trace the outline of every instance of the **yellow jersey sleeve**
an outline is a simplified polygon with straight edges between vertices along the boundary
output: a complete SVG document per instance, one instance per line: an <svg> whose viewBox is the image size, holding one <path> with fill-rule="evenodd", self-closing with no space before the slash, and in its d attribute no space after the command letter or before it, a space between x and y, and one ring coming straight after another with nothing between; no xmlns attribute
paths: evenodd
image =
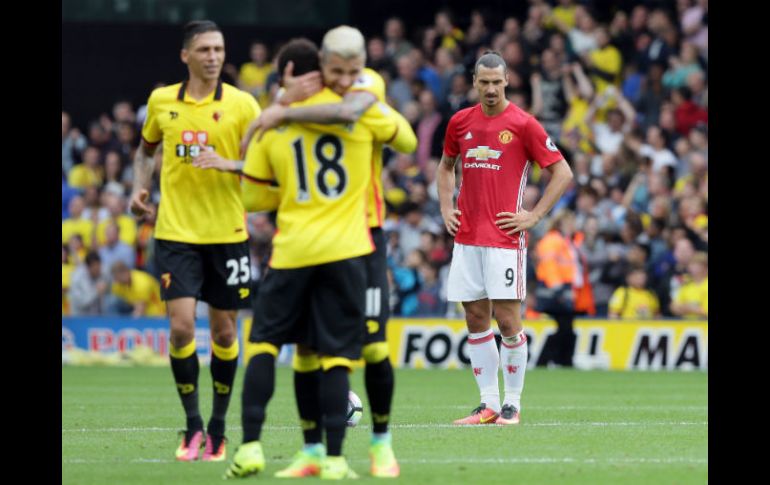
<svg viewBox="0 0 770 485"><path fill-rule="evenodd" d="M155 93L157 91L153 91L148 100L146 117L141 134L144 141L149 144L154 145L158 143L162 140L162 132L158 122L158 113Z"/></svg>
<svg viewBox="0 0 770 485"><path fill-rule="evenodd" d="M274 138L269 131L261 140L252 142L247 150L243 171L242 198L245 210L249 212L272 211L278 208L280 201L280 196L268 155L268 144Z"/></svg>
<svg viewBox="0 0 770 485"><path fill-rule="evenodd" d="M620 287L615 290L612 295L609 302L609 310L613 313L620 315L620 313L623 309L623 304L625 297L625 293L626 289L624 287Z"/></svg>
<svg viewBox="0 0 770 485"><path fill-rule="evenodd" d="M379 102L385 102L386 98L386 88L384 79L375 71L369 68L365 68L362 73L350 88L350 91L365 91L374 94Z"/></svg>

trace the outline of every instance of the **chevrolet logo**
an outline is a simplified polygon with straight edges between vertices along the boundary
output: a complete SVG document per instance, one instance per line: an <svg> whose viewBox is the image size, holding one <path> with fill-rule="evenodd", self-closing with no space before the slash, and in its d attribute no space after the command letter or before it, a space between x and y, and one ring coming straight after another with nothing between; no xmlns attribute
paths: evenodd
<svg viewBox="0 0 770 485"><path fill-rule="evenodd" d="M490 150L488 146L480 146L476 148L469 149L466 154L466 158L474 158L478 160L498 159L501 155L503 151Z"/></svg>

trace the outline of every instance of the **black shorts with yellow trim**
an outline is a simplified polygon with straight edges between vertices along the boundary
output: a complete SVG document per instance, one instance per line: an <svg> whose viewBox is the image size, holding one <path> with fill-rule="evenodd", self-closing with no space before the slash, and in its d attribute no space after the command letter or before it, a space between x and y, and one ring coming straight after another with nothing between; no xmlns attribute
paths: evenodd
<svg viewBox="0 0 770 485"><path fill-rule="evenodd" d="M363 325L365 305L365 265L363 256L320 265L293 269L279 269L269 268L260 286L254 305L254 317L249 340L253 343L269 343L278 348L285 343L301 343L307 345L322 355L347 358L353 360L360 359L365 333Z"/></svg>
<svg viewBox="0 0 770 485"><path fill-rule="evenodd" d="M389 288L387 274L387 254L386 250L387 244L386 237L382 228L371 228L372 238L376 248L374 253L364 256L366 268L366 276L367 280L365 317L366 321L366 344L386 341L386 325L390 315L389 302Z"/></svg>
<svg viewBox="0 0 770 485"><path fill-rule="evenodd" d="M195 244L157 239L155 249L156 264L161 276L161 298L166 301L185 297L192 297L207 302L211 307L222 310L248 309L251 304L251 269L248 242L217 244Z"/></svg>

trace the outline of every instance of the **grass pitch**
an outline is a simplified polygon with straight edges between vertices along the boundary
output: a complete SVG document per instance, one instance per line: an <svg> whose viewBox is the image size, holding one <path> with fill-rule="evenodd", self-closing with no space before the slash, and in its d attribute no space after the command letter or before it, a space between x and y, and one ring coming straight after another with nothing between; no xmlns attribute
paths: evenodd
<svg viewBox="0 0 770 485"><path fill-rule="evenodd" d="M478 403L478 390L469 370L396 370L396 391L392 415L394 448L402 470L401 478L384 482L411 484L587 484L705 484L708 480L708 373L698 372L617 372L529 369L522 400L522 423L517 426L451 426L452 420L467 415ZM62 483L68 485L113 484L128 485L173 484L188 485L220 483L227 463L181 463L174 460L178 429L185 427L183 414L169 368L62 367ZM280 368L262 439L268 466L262 475L229 483L287 483L286 479L272 478L274 472L286 465L302 444L289 368ZM364 401L365 414L359 427L349 429L343 451L364 482L382 482L368 476L369 411L361 369L351 375L352 388ZM240 368L228 417L228 460L240 442L240 391L244 368ZM201 408L205 422L211 412L211 379L207 368L201 367ZM304 482L319 482L315 477Z"/></svg>

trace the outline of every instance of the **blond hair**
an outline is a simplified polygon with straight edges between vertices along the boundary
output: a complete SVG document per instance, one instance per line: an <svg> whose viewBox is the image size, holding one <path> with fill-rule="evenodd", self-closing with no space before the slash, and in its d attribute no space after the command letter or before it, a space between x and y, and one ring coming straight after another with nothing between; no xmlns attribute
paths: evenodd
<svg viewBox="0 0 770 485"><path fill-rule="evenodd" d="M346 25L342 25L327 32L324 37L322 43L321 51L323 55L334 54L338 55L344 59L360 56L366 59L365 41L363 35L358 29Z"/></svg>

